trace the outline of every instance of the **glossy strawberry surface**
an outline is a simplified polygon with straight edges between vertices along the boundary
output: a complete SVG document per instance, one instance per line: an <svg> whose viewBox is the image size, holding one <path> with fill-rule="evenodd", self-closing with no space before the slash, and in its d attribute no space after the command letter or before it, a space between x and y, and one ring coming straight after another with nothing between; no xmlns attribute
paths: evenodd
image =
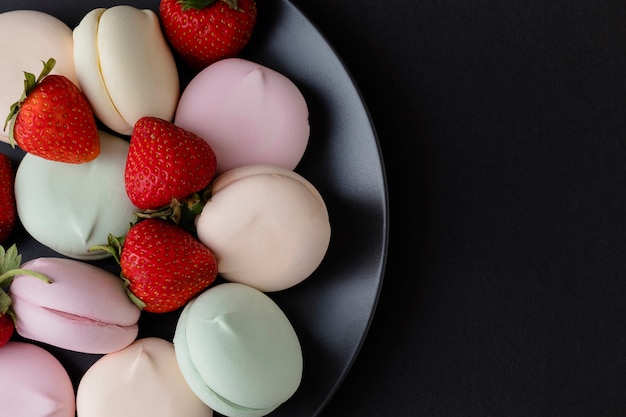
<svg viewBox="0 0 626 417"><path fill-rule="evenodd" d="M64 76L55 74L46 76L27 92L26 98L21 103L14 121L12 136L19 147L25 151L49 160L70 163L81 163L88 162L96 158L100 152L100 144L95 117L91 107L84 95L74 83Z"/></svg>
<svg viewBox="0 0 626 417"><path fill-rule="evenodd" d="M8 238L14 229L17 218L16 209L16 204L14 192L14 181L15 175L12 162L5 154L0 154L0 243L3 243Z"/></svg>
<svg viewBox="0 0 626 417"><path fill-rule="evenodd" d="M173 198L180 200L207 187L215 174L216 160L215 154L208 143L196 135L162 119L151 117L144 117L136 123L131 138L129 152L125 169L125 186L129 198L139 209L156 209L171 203Z"/></svg>
<svg viewBox="0 0 626 417"><path fill-rule="evenodd" d="M120 257L120 262L123 277L128 281L128 289L133 297L141 301L137 304L146 311L160 313L172 311L181 307L215 281L217 274L217 262L211 251L183 229L169 222L159 219L146 219L133 226L125 238Z"/></svg>
<svg viewBox="0 0 626 417"><path fill-rule="evenodd" d="M255 0L162 0L160 4L160 14L166 36L172 46L194 70L199 70L222 58L233 57L240 53L250 40L257 17L257 8Z"/></svg>
<svg viewBox="0 0 626 417"><path fill-rule="evenodd" d="M14 331L14 324L12 318L7 314L0 314L0 347L6 344L11 338Z"/></svg>

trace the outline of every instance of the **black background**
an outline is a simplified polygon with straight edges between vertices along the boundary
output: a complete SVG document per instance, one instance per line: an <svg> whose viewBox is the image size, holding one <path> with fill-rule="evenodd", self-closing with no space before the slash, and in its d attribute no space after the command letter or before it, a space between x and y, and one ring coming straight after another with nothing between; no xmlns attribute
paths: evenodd
<svg viewBox="0 0 626 417"><path fill-rule="evenodd" d="M324 410L321 417L422 416L626 416L626 195L626 2L606 0L408 0L293 0L333 45L357 83L376 127L386 166L390 200L390 240L386 275L378 308L364 345L345 381Z"/></svg>

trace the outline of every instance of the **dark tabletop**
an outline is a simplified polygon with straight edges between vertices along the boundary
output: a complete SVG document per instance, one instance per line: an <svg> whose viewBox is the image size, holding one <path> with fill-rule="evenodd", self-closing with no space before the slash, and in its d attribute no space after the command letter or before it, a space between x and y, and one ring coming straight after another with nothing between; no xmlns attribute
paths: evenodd
<svg viewBox="0 0 626 417"><path fill-rule="evenodd" d="M376 314L363 347L346 379L320 416L486 417L625 416L626 408L626 2L610 0L525 0L521 1L397 0L293 0L333 45L357 83L371 113L385 161L390 201L390 239L386 274Z"/></svg>

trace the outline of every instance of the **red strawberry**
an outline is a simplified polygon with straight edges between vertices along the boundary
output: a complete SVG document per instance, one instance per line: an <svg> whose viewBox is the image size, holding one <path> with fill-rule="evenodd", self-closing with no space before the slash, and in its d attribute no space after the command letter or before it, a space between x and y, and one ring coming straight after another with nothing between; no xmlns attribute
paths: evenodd
<svg viewBox="0 0 626 417"><path fill-rule="evenodd" d="M109 245L93 248L107 250L115 256L121 266L121 274L127 283L127 290L131 299L143 310L155 313L163 313L173 311L183 306L191 299L213 283L217 275L217 263L213 253L190 234L179 227L165 220L152 218L140 221L131 227L123 241L113 236L109 236Z"/></svg>
<svg viewBox="0 0 626 417"><path fill-rule="evenodd" d="M206 188L215 174L216 164L215 154L208 143L196 135L162 119L151 117L144 117L136 122L132 133L125 171L125 184L128 197L134 205L143 210L157 209L170 204L173 199L182 200L190 195Z"/></svg>
<svg viewBox="0 0 626 417"><path fill-rule="evenodd" d="M4 130L10 123L9 136L11 144L16 143L22 150L49 160L71 163L83 163L94 159L100 154L100 143L94 114L90 105L81 91L71 80L61 75L48 75L57 62L52 58L44 63L44 67L37 80L33 74L25 72L25 91L22 99L11 106L11 111L4 125Z"/></svg>
<svg viewBox="0 0 626 417"><path fill-rule="evenodd" d="M165 33L172 46L194 70L198 71L219 59L236 56L249 43L257 16L257 7L254 0L160 0L160 14Z"/></svg>
<svg viewBox="0 0 626 417"><path fill-rule="evenodd" d="M7 313L0 313L0 347L8 343L12 336L14 329L14 321L12 317Z"/></svg>
<svg viewBox="0 0 626 417"><path fill-rule="evenodd" d="M11 309L11 297L6 293L14 276L28 274L36 277L48 283L52 282L48 278L39 273L32 271L20 269L21 261L21 256L17 250L16 245L13 245L5 251L4 247L0 245L0 347L7 343L13 334L15 321L15 317Z"/></svg>
<svg viewBox="0 0 626 417"><path fill-rule="evenodd" d="M0 243L3 243L10 235L15 225L17 217L16 212L16 205L14 193L14 181L15 175L12 162L6 154L0 154Z"/></svg>

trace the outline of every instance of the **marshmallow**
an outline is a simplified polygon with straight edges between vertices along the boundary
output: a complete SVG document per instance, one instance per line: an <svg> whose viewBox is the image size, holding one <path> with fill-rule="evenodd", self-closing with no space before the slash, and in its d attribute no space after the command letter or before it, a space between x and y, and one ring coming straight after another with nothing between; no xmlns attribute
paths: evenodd
<svg viewBox="0 0 626 417"><path fill-rule="evenodd" d="M58 417L75 417L75 403L73 386L68 374L60 362L51 353L40 347L29 343L10 341L0 349L0 367L2 374L0 381L0 399L2 416L35 416Z"/></svg>
<svg viewBox="0 0 626 417"><path fill-rule="evenodd" d="M281 309L265 294L251 287L236 283L226 283L210 288L194 299L184 308L176 327L174 338L175 353L181 371L186 381L197 396L215 411L227 417L259 417L270 413L291 397L296 391L301 381L303 368L303 358L300 344L294 329Z"/></svg>
<svg viewBox="0 0 626 417"><path fill-rule="evenodd" d="M129 142L100 130L101 151L97 158L89 162L81 164L71 164L47 160L30 154L25 155L17 169L15 183L15 192L18 215L26 231L37 241L59 253L75 259L88 260L102 259L110 256L106 251L89 252L90 247L107 243L108 233L121 237L127 233L130 223L135 221L135 213L137 209L130 201L125 191L124 170L129 148Z"/></svg>
<svg viewBox="0 0 626 417"><path fill-rule="evenodd" d="M329 246L331 230L327 208L320 194L314 186L299 174L282 167L267 165L251 165L230 170L218 176L212 184L212 196L196 219L196 227L199 240L212 250L218 261L218 273L227 280L252 286L262 291L278 291L294 286L310 276L323 260Z"/></svg>
<svg viewBox="0 0 626 417"><path fill-rule="evenodd" d="M139 416L162 417L182 416L187 417L212 417L213 411L195 396L185 381L178 367L173 344L163 339L150 337L137 340L127 347L119 351L105 355L97 361L89 368L80 381L77 391L77 417L135 417Z"/></svg>
<svg viewBox="0 0 626 417"><path fill-rule="evenodd" d="M240 166L256 164L274 164L293 170L302 158L308 143L310 131L308 107L304 97L296 85L284 75L268 67L240 58L227 58L210 65L195 76L181 94L175 118L175 124L205 139L212 146L217 158L217 172L220 173Z"/></svg>
<svg viewBox="0 0 626 417"><path fill-rule="evenodd" d="M62 258L36 258L23 264L22 268L40 273L52 281L48 283L30 275L17 275L9 287L13 310L16 316L16 331L21 337L78 352L101 354L123 349L136 339L138 332L138 322L140 310L126 294L123 279L99 267L75 260Z"/></svg>
<svg viewBox="0 0 626 417"><path fill-rule="evenodd" d="M136 121L145 116L153 116L168 120L173 119L180 91L178 73L173 55L160 28L158 16L150 9L141 10L126 4L114 7L94 9L85 15L73 32L74 46L74 58L77 75L84 93L91 104L98 119L111 129L123 135L130 135Z"/></svg>

